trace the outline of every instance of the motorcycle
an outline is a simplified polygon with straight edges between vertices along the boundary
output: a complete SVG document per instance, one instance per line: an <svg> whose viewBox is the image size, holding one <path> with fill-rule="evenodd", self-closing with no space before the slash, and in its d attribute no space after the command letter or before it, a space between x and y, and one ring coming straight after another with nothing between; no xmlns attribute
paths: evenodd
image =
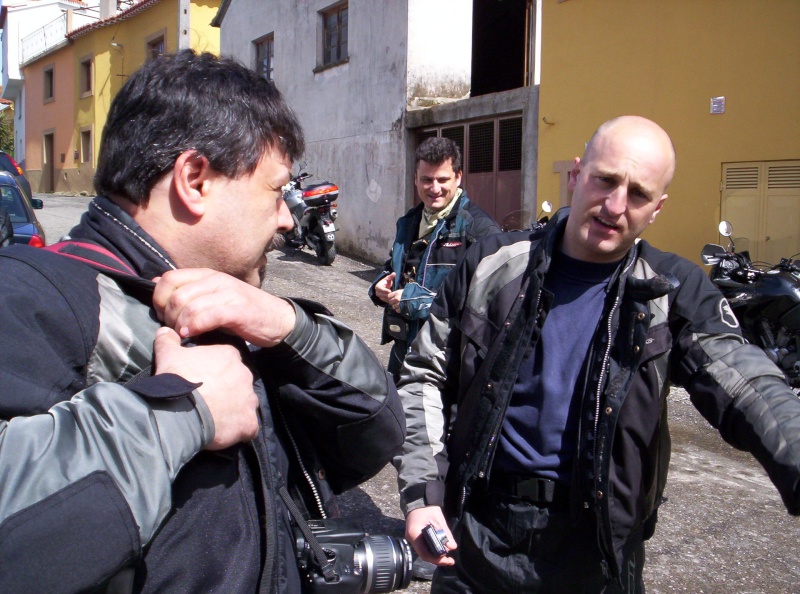
<svg viewBox="0 0 800 594"><path fill-rule="evenodd" d="M524 210L513 211L504 217L501 223L501 231L537 230L543 227L548 222L550 213L554 207L550 201L544 201L541 207L542 209L536 219L531 219L531 212ZM543 213L549 213L545 215Z"/></svg>
<svg viewBox="0 0 800 594"><path fill-rule="evenodd" d="M327 181L303 186L302 182L313 176L304 171L305 163L300 163L300 172L283 187L283 197L292 215L295 224L291 231L283 234L287 244L300 249L306 246L313 250L322 264L331 265L336 258L335 235L336 229L334 223L338 214L336 201L339 196L339 186Z"/></svg>
<svg viewBox="0 0 800 594"><path fill-rule="evenodd" d="M733 327L740 325L744 337L751 343L759 346L784 373L790 386L796 390L800 389L800 280L800 267L796 260L800 253L782 259L776 265L759 262L752 262L748 251L737 252L732 237L727 249L715 244L708 244L700 251L703 264L713 267L708 275L726 298L732 311L722 313ZM726 220L719 224L719 234L731 238L732 226Z"/></svg>

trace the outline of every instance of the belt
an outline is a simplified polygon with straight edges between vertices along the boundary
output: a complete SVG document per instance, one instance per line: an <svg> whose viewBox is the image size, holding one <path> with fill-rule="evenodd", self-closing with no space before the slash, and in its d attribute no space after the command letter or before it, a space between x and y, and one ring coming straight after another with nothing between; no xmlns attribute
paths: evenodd
<svg viewBox="0 0 800 594"><path fill-rule="evenodd" d="M543 505L568 506L570 494L569 484L544 478L508 474L494 471L489 482L489 491L512 496L537 505Z"/></svg>

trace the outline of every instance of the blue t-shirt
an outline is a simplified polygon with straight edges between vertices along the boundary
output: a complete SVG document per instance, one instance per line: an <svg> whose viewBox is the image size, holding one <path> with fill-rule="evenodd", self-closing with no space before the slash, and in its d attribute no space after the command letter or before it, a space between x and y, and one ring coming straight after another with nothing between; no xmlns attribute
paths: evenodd
<svg viewBox="0 0 800 594"><path fill-rule="evenodd" d="M544 282L544 288L553 295L552 304L536 347L529 345L522 361L498 444L494 464L505 471L569 482L573 457L576 447L580 398L574 396L582 391L583 380L580 376L592 339L603 312L608 283L619 263L599 264L582 262L557 251Z"/></svg>

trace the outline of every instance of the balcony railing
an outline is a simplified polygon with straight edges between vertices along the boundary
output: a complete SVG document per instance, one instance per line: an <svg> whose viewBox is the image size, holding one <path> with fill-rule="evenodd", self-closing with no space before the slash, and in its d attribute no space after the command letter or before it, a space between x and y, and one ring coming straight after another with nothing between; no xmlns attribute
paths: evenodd
<svg viewBox="0 0 800 594"><path fill-rule="evenodd" d="M65 41L67 32L68 20L68 15L65 13L36 31L22 38L21 43L21 63L24 64L36 57L45 53L59 44Z"/></svg>

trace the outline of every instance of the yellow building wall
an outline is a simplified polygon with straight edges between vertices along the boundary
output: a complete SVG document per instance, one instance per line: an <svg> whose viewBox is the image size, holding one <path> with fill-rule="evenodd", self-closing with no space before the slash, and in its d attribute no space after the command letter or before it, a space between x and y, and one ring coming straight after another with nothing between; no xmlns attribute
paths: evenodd
<svg viewBox="0 0 800 594"><path fill-rule="evenodd" d="M216 27L211 27L210 24L216 15L220 4L220 0L196 0L191 4L190 11L190 21L191 25L190 36L190 47L199 53L202 52L208 52L216 55L220 55L220 28Z"/></svg>
<svg viewBox="0 0 800 594"><path fill-rule="evenodd" d="M600 123L617 115L636 114L655 120L672 136L678 155L677 173L668 191L670 197L656 222L643 235L657 246L697 261L703 244L718 241L722 163L800 159L800 2L793 0L542 0L542 46L540 104L538 180L538 201L559 197L560 178L553 165L581 155L586 141ZM720 96L726 98L726 114L710 115L710 98Z"/></svg>
<svg viewBox="0 0 800 594"><path fill-rule="evenodd" d="M145 62L148 42L163 35L165 40L165 51L172 54L178 50L179 21L181 6L180 0L166 0L155 4L138 14L93 30L74 39L73 50L76 71L74 81L76 103L73 140L75 152L80 150L80 131L91 125L93 134L93 159L90 167L85 163L73 162L71 175L77 180L70 189L92 191L92 179L96 165L102 133L111 102L129 76ZM219 6L219 0L200 0L189 4L189 45L198 52L208 51L219 55L219 29L209 26ZM81 97L78 91L80 59L88 55L94 56L94 75L93 94L88 97Z"/></svg>

